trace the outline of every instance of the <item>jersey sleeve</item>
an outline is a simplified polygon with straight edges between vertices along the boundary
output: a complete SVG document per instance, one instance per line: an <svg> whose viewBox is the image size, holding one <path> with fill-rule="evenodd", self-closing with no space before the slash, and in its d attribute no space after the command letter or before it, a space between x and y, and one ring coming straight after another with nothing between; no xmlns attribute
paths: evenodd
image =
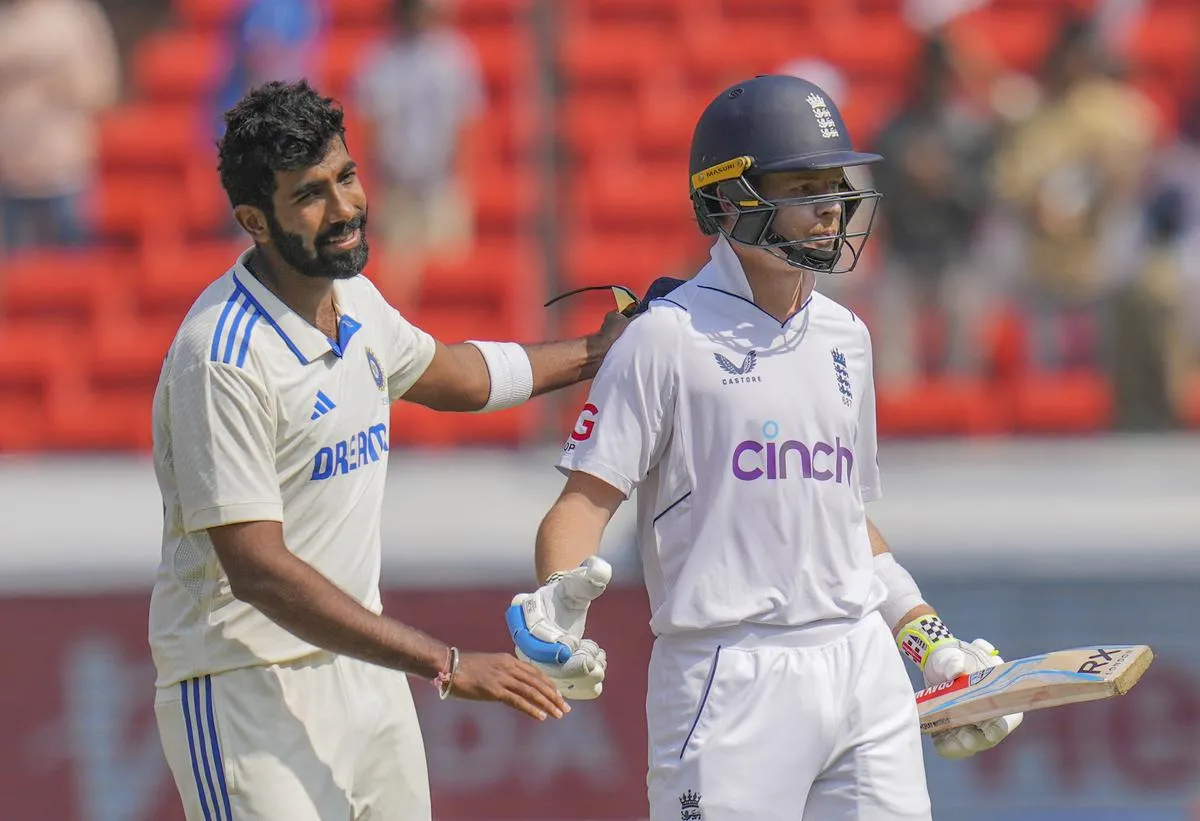
<svg viewBox="0 0 1200 821"><path fill-rule="evenodd" d="M592 383L588 398L565 444L557 467L564 472L580 471L593 475L618 489L627 497L659 460L673 430L677 375L674 365L677 340L669 310L646 314L630 323L608 352Z"/></svg>
<svg viewBox="0 0 1200 821"><path fill-rule="evenodd" d="M170 430L171 457L185 528L189 532L239 522L264 520L283 521L283 508L276 462L276 415L272 397L260 380L246 370L218 362L203 362L177 374L169 382L167 402Z"/></svg>
<svg viewBox="0 0 1200 821"><path fill-rule="evenodd" d="M436 342L431 335L408 322L395 308L385 304L384 309L385 333L387 342L386 362L389 399L394 401L405 394L427 369L435 354Z"/></svg>
<svg viewBox="0 0 1200 821"><path fill-rule="evenodd" d="M875 388L873 374L873 352L869 335L866 336L866 374L855 442L855 451L857 460L860 490L864 503L882 498L882 489L878 458L878 449Z"/></svg>

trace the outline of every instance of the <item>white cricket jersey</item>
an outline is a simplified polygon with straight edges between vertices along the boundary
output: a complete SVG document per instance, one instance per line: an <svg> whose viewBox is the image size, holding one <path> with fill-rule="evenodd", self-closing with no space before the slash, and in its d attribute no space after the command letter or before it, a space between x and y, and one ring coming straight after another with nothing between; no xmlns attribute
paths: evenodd
<svg viewBox="0 0 1200 821"><path fill-rule="evenodd" d="M589 399L564 447L559 468L587 472L628 494L638 487L637 534L652 611L651 628L658 635L750 623L796 627L833 618L859 618L879 607L886 589L874 576L864 503L880 497L870 335L863 322L846 308L815 292L798 314L782 324L752 303L752 293L733 250L723 238L714 245L711 261L694 277L632 321L608 353L592 384Z"/></svg>
<svg viewBox="0 0 1200 821"><path fill-rule="evenodd" d="M419 378L433 357L435 341L402 318L363 276L333 283L339 320L338 340L331 340L280 301L245 269L246 251L232 269L205 290L184 319L164 363L154 401L154 465L164 504L162 555L151 600L148 632L160 686L241 667L278 663L307 656L318 649L283 629L249 604L234 598L206 529L232 523L261 520L281 521L288 549L372 611L380 612L381 511L389 442L389 405Z"/></svg>

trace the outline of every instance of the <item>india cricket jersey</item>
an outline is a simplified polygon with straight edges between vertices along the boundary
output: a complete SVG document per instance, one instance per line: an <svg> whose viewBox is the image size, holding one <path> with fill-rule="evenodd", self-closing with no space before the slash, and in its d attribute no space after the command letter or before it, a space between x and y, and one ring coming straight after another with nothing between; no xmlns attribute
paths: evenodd
<svg viewBox="0 0 1200 821"><path fill-rule="evenodd" d="M317 650L233 596L206 529L239 522L266 520L282 522L287 548L369 609L380 612L380 522L388 449L389 405L419 378L433 357L435 340L403 319L363 276L334 282L334 298L340 321L333 341L286 306L251 275L244 264L248 251L232 269L206 289L186 316L164 362L153 405L154 465L164 504L162 555L150 607L150 641L161 687L192 677L300 658Z"/></svg>
<svg viewBox="0 0 1200 821"><path fill-rule="evenodd" d="M720 239L702 271L632 321L608 353L559 462L560 469L586 471L628 494L638 487L637 534L652 611L651 628L659 635L748 623L796 627L827 619L860 617L879 607L886 592L875 578L863 503L880 497L870 336L866 326L851 311L815 292L797 314L783 324L756 306L741 266L726 240Z"/></svg>

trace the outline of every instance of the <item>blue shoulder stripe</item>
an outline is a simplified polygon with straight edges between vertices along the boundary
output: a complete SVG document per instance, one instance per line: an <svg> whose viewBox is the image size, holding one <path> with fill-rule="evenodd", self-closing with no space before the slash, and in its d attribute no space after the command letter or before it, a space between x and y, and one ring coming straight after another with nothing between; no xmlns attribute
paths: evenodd
<svg viewBox="0 0 1200 821"><path fill-rule="evenodd" d="M235 304L239 295L236 288L226 302L215 329L212 341L210 355L210 361L218 361L220 354L220 344L228 317Z"/></svg>
<svg viewBox="0 0 1200 821"><path fill-rule="evenodd" d="M215 331L210 355L211 361L220 361L226 364L234 364L238 367L243 367L248 353L251 335L261 313L257 303L252 300L246 291L238 287L226 302Z"/></svg>

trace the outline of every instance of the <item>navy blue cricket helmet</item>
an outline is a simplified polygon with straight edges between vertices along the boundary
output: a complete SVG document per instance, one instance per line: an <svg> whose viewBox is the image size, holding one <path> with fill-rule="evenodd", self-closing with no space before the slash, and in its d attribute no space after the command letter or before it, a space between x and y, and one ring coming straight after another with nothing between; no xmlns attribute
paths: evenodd
<svg viewBox="0 0 1200 821"><path fill-rule="evenodd" d="M701 230L710 236L720 233L733 242L774 250L791 265L824 273L843 273L854 268L872 228L878 191L853 188L843 172L843 184L833 193L769 201L759 193L757 183L763 174L785 171L814 171L869 164L883 159L880 155L856 151L835 103L815 84L791 75L761 75L723 90L706 108L695 127L690 151L690 195ZM813 248L814 241L831 237L784 238L772 227L779 208L798 205L815 205L832 202L842 203L841 223L831 247ZM857 209L867 203L871 209L852 231L848 226Z"/></svg>

